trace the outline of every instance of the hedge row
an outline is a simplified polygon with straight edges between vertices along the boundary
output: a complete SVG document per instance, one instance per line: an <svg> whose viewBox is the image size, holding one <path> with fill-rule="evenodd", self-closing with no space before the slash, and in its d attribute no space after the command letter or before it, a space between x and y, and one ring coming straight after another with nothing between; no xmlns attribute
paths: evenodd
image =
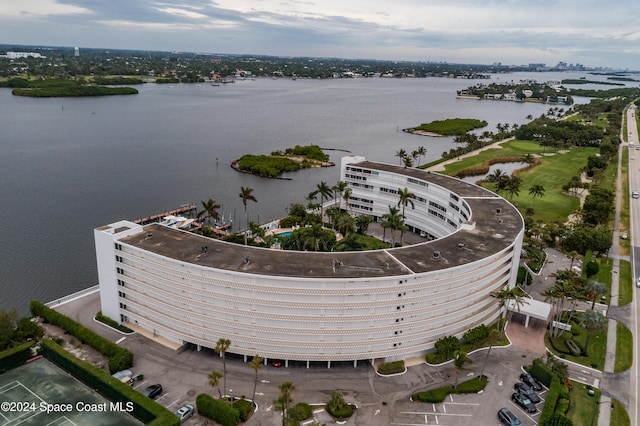
<svg viewBox="0 0 640 426"><path fill-rule="evenodd" d="M541 359L537 358L533 360L532 365L525 368L530 374L548 388L551 386L552 380L554 378L554 374L544 363Z"/></svg>
<svg viewBox="0 0 640 426"><path fill-rule="evenodd" d="M53 341L44 338L41 342L41 352L48 359L92 389L96 389L104 397L115 402L125 402L130 401L134 403L132 415L149 426L179 426L179 420L175 414L110 375L103 370L75 357Z"/></svg>
<svg viewBox="0 0 640 426"><path fill-rule="evenodd" d="M549 391L547 392L544 405L539 421L541 424L548 418L554 415L556 411L556 406L561 394L563 388L566 389L557 377L553 375L553 378L549 387Z"/></svg>
<svg viewBox="0 0 640 426"><path fill-rule="evenodd" d="M70 334L77 338L83 343L87 344L109 358L109 370L112 373L133 367L133 353L119 346L107 339L101 336L70 318L50 308L38 301L32 300L30 303L30 310L32 315L41 317L51 324L61 327Z"/></svg>
<svg viewBox="0 0 640 426"><path fill-rule="evenodd" d="M98 311L98 312L95 317L96 320L111 327L124 333L133 333L133 330L132 330L125 326L120 324L114 320L109 317L102 315L102 311Z"/></svg>
<svg viewBox="0 0 640 426"><path fill-rule="evenodd" d="M35 340L30 342L26 342L22 344L6 350L0 353L0 374L17 367L32 357L31 349L35 344Z"/></svg>
<svg viewBox="0 0 640 426"><path fill-rule="evenodd" d="M384 363L379 366L377 370L379 374L386 375L401 373L405 371L405 365L403 360L399 360L401 361L396 361Z"/></svg>
<svg viewBox="0 0 640 426"><path fill-rule="evenodd" d="M476 393L484 389L488 381L487 376L482 376L481 378L477 377L467 381L459 383L455 388L452 386L446 386L439 388L417 393L412 395L412 400L422 402L439 403L444 401L447 395L452 394L461 394Z"/></svg>
<svg viewBox="0 0 640 426"><path fill-rule="evenodd" d="M209 395L204 393L197 396L196 401L197 410L199 414L215 421L223 426L238 426L240 419L240 415L238 410L234 408L231 404L222 400L215 399Z"/></svg>

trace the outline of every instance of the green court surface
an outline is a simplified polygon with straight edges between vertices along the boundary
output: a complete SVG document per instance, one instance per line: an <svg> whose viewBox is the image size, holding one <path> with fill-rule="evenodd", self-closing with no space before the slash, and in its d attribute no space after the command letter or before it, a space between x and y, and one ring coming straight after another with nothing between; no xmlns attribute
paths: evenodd
<svg viewBox="0 0 640 426"><path fill-rule="evenodd" d="M133 408L124 404L120 406L113 404L66 372L44 358L41 358L0 375L0 426L41 426L45 425L58 426L87 425L106 426L111 425L116 426L141 425L142 423L127 413Z"/></svg>

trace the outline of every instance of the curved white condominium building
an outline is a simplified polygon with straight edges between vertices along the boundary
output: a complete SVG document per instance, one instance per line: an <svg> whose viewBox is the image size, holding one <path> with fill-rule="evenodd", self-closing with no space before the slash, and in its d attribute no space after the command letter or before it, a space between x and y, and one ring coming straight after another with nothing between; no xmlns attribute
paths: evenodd
<svg viewBox="0 0 640 426"><path fill-rule="evenodd" d="M102 310L103 314L176 345L188 343L213 348L220 337L231 340L229 352L250 356L258 354L266 358L305 361L351 361L379 359L392 360L426 354L440 337L451 335L460 336L471 328L494 321L499 315L498 303L489 293L515 284L524 231L523 219L515 207L499 196L478 186L436 173L367 161L361 157L345 157L342 161L340 178L351 187L350 211L355 214L370 214L377 220L399 201L398 191L406 188L415 195L413 208L406 206L406 221L409 231L422 236L425 242L386 250L330 253L285 251L236 245L156 224L143 226L125 220L94 230Z"/></svg>

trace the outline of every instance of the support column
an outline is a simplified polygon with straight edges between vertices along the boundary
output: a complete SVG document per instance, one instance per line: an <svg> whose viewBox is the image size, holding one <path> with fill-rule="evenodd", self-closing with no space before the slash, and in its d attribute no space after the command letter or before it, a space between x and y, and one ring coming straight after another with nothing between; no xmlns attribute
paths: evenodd
<svg viewBox="0 0 640 426"><path fill-rule="evenodd" d="M357 366L357 360L354 360L353 363L354 368L358 367Z"/></svg>
<svg viewBox="0 0 640 426"><path fill-rule="evenodd" d="M310 363L310 362L308 359L306 362L306 368L309 369Z"/></svg>
<svg viewBox="0 0 640 426"><path fill-rule="evenodd" d="M285 367L288 368L288 359L286 359L285 362Z"/></svg>
<svg viewBox="0 0 640 426"><path fill-rule="evenodd" d="M327 364L327 368L330 369L331 367L331 361L328 361Z"/></svg>
<svg viewBox="0 0 640 426"><path fill-rule="evenodd" d="M527 314L525 319L525 323L524 327L527 328L528 328L529 323L530 315Z"/></svg>
<svg viewBox="0 0 640 426"><path fill-rule="evenodd" d="M201 350L201 345L199 344L197 344L197 351L200 352Z"/></svg>
<svg viewBox="0 0 640 426"><path fill-rule="evenodd" d="M247 355L244 355L243 358L244 363L248 362L247 361Z"/></svg>

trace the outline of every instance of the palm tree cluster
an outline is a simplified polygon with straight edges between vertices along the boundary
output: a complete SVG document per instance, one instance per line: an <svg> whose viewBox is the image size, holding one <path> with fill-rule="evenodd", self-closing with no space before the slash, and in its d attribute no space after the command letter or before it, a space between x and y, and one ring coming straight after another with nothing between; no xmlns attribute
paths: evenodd
<svg viewBox="0 0 640 426"><path fill-rule="evenodd" d="M415 150L413 150L410 154L403 149L396 151L395 156L399 158L401 166L402 164L405 167L413 167L414 163L418 167L420 163L421 158L425 156L427 152L424 146L420 146Z"/></svg>
<svg viewBox="0 0 640 426"><path fill-rule="evenodd" d="M494 172L486 176L485 181L487 182L494 183L496 192L506 192L509 199L511 200L514 196L518 196L520 192L520 188L522 184L522 179L515 175L509 175L503 172L499 169L495 169ZM542 195L544 193L544 189L540 185Z"/></svg>
<svg viewBox="0 0 640 426"><path fill-rule="evenodd" d="M223 379L223 386L226 393L226 354L231 344L230 340L221 338L217 342L214 351L222 356L223 362L223 372L215 370L208 374L208 382L210 386L217 388L220 400L223 396L219 386L220 379ZM255 399L258 377L258 372L264 365L264 358L256 354L248 364L250 368L254 370L254 382L252 398L252 402L255 406Z"/></svg>

